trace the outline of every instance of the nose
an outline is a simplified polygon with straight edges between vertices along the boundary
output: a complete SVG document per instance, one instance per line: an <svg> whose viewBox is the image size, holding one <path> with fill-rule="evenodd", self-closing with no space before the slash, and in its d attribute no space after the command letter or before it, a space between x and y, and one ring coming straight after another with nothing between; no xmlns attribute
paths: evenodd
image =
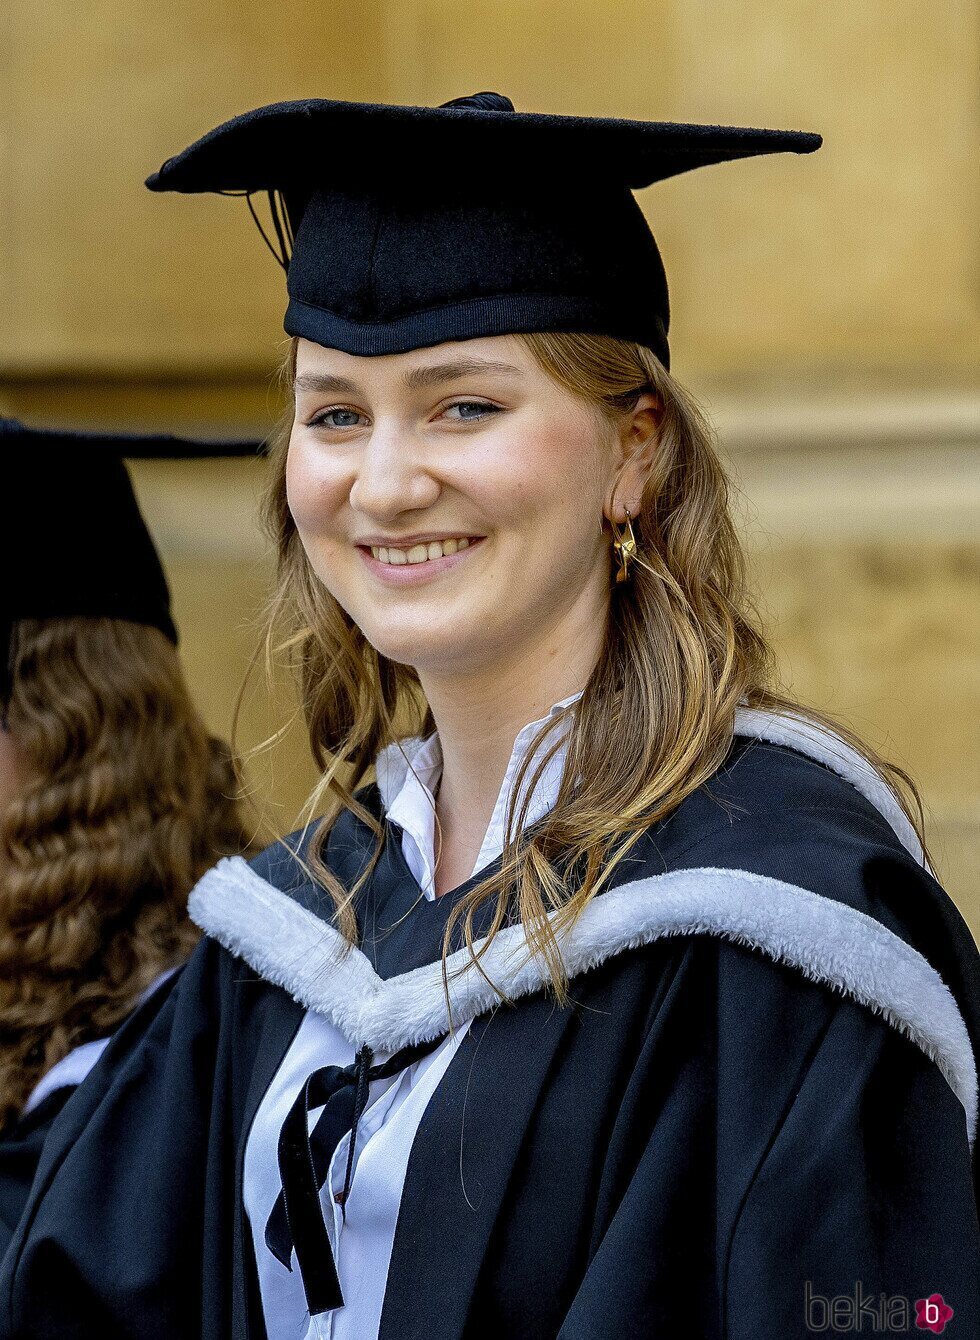
<svg viewBox="0 0 980 1340"><path fill-rule="evenodd" d="M439 498L440 484L427 468L410 435L394 430L376 430L359 458L356 476L350 489L349 502L354 510L379 521L388 520L404 512L425 509Z"/></svg>

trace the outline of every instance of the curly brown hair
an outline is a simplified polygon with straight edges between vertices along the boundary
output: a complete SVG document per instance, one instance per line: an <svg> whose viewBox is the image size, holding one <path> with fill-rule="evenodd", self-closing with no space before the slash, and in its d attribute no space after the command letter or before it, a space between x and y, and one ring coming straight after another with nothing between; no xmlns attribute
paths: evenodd
<svg viewBox="0 0 980 1340"><path fill-rule="evenodd" d="M237 770L228 747L208 733L189 696L175 648L159 629L107 618L21 620L13 626L12 687L5 712L18 763L18 790L0 814L0 1127L15 1121L37 1081L75 1046L110 1034L159 974L185 960L200 935L186 916L187 895L199 876L221 856L248 849Z"/></svg>

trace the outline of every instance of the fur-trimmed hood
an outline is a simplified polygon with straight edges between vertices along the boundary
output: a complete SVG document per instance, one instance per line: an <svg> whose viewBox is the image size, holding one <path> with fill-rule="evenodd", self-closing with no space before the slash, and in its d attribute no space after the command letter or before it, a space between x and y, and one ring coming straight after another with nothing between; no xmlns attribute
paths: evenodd
<svg viewBox="0 0 980 1340"><path fill-rule="evenodd" d="M800 718L746 710L737 714L735 746L725 766L639 844L636 855L623 864L620 881L593 899L559 945L571 979L613 957L667 936L713 936L750 948L871 1009L913 1041L937 1064L964 1106L972 1144L977 1124L977 1047L980 1034L980 958L961 917L925 868L918 839L892 793L869 765L839 738ZM285 845L277 844L250 864L238 857L226 858L204 876L190 896L190 915L205 932L307 1008L327 1015L353 1044L387 1052L446 1033L451 1026L436 935L422 933L447 914L454 895L406 909L419 919L417 940L402 927L404 953L381 941L350 950L325 914L330 903L317 891ZM522 926L501 929L476 972L464 947L447 959L453 1025L487 1012L498 1000L492 982L514 1000L542 990L548 982L544 965L529 953ZM359 835L341 828L348 815L335 825L340 876ZM408 871L398 864L398 842L384 844L403 885Z"/></svg>

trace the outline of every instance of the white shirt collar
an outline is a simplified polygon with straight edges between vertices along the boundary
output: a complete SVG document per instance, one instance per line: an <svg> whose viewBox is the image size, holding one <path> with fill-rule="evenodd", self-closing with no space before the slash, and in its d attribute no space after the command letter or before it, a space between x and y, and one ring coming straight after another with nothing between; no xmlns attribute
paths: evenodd
<svg viewBox="0 0 980 1340"><path fill-rule="evenodd" d="M435 800L434 791L443 766L438 734L426 738L412 737L389 745L378 754L376 762L377 783L387 818L402 830L403 851L410 868L427 898L434 899ZM507 810L519 767L537 730L581 697L581 690L553 704L546 716L523 727L516 737L508 765L472 875L476 874L502 852ZM571 719L557 729L563 742L545 769L529 805L526 823L532 825L553 807L560 784L567 748L565 740ZM547 751L555 737L553 732L544 742ZM525 774L525 787L531 783L531 775Z"/></svg>

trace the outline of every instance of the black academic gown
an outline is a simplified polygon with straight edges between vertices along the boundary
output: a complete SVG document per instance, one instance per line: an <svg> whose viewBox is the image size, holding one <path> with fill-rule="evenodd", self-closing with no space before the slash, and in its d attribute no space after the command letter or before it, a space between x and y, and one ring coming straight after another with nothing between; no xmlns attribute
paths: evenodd
<svg viewBox="0 0 980 1340"><path fill-rule="evenodd" d="M75 1089L76 1085L67 1085L54 1090L34 1109L7 1128L0 1137L0 1257L6 1251L24 1209L45 1141L56 1118Z"/></svg>
<svg viewBox="0 0 980 1340"><path fill-rule="evenodd" d="M830 769L788 748L739 739L718 774L643 838L617 874L585 939L571 955L573 1006L560 1009L540 987L513 979L516 1004L486 1009L470 1000L474 1021L428 1105L411 1151L388 1277L380 1340L602 1340L689 1335L708 1340L808 1337L853 1313L869 1334L880 1317L914 1327L916 1301L940 1292L955 1314L951 1335L980 1335L980 1233L971 1146L980 1024L980 966L974 941L949 899L906 852L876 808ZM208 937L181 973L126 1024L56 1122L0 1280L0 1337L252 1340L264 1334L241 1188L244 1144L259 1102L295 1034L312 991L333 989L314 947L299 957L289 935L327 910L290 855L277 846L251 864L227 862L225 893L196 899L197 916L233 950ZM390 829L381 861L358 903L364 953L378 981L359 1017L365 1035L399 1044L439 1031L437 1008L402 991L406 973L438 960L441 929L460 891L423 901ZM349 814L334 827L327 858L344 879L362 868L374 836ZM381 816L376 787L361 796Z"/></svg>
<svg viewBox="0 0 980 1340"><path fill-rule="evenodd" d="M6 1251L25 1207L46 1140L56 1119L78 1086L75 1079L56 1087L36 1106L6 1127L0 1136L0 1259ZM152 984L147 994L156 988Z"/></svg>

